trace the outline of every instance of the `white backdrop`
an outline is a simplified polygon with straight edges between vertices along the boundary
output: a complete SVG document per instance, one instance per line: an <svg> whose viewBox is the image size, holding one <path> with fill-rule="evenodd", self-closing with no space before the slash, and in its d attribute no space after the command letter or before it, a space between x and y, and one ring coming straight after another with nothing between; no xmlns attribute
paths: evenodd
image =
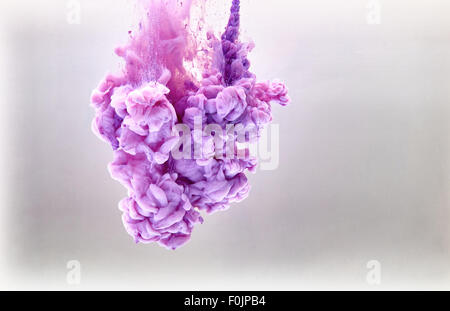
<svg viewBox="0 0 450 311"><path fill-rule="evenodd" d="M450 289L449 125L450 121L450 36L450 1L386 0L242 1L244 35L252 38L257 45L251 56L253 70L261 79L280 78L287 83L293 102L288 108L274 107L275 122L280 125L280 165L276 171L261 171L250 177L253 188L249 198L226 212L206 217L205 223L197 227L189 244L174 252L152 245L135 245L122 226L117 204L125 194L124 188L109 177L105 165L113 158L110 149L90 132L90 123L94 113L88 103L91 91L107 71L116 69L120 60L113 55L113 49L126 40L128 28L133 22L133 6L126 0L80 0L80 23L71 23L69 1L52 0L30 1L5 0L0 3L1 129L1 224L0 289L183 289L187 290L246 289ZM366 279L370 260L375 260L380 269L380 285L371 285ZM79 285L66 281L74 267L66 268L69 260L76 260L81 266ZM216 0L218 7L227 7L229 1Z"/></svg>

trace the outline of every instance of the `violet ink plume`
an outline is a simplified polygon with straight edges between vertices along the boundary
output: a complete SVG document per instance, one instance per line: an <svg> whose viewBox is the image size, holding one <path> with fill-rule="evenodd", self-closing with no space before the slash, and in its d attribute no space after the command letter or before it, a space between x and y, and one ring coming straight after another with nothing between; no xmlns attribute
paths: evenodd
<svg viewBox="0 0 450 311"><path fill-rule="evenodd" d="M109 166L110 175L125 186L129 194L119 204L125 228L135 241L145 243L156 242L169 249L175 249L185 244L190 238L194 226L204 222L199 212L211 213L228 209L231 203L241 201L248 196L250 188L245 171L255 172L258 159L246 153L238 157L239 149L234 147L238 140L234 131L226 143L219 139L229 135L228 126L241 125L256 132L252 140L257 140L262 129L272 121L271 108L273 104L287 105L290 101L285 85L278 81L258 82L255 75L249 71L250 65L247 56L254 44L239 41L240 21L240 0L232 0L229 20L220 38L216 37L213 32L201 33L198 29L208 27L191 27L192 18L191 13L194 8L201 8L206 0L140 0L140 6L144 16L135 32L131 30L128 43L116 49L115 53L125 61L118 74L108 74L93 92L91 101L96 113L91 127L97 136L111 145L115 156ZM180 151L180 138L177 128L183 124L188 130L189 143L183 142L182 147L188 151L183 157L175 157L173 151ZM205 131L211 125L215 126L214 134L206 135ZM204 20L200 18L197 23L201 24Z"/></svg>

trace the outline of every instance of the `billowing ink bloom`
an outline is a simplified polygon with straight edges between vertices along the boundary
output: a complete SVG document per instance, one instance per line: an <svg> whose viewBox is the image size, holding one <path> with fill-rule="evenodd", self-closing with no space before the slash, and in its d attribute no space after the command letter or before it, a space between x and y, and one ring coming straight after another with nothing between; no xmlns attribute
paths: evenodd
<svg viewBox="0 0 450 311"><path fill-rule="evenodd" d="M216 100L216 109L219 120L224 120L230 122L236 121L240 117L242 116L247 106L245 90L241 87L237 86L232 86L224 89L217 95Z"/></svg>
<svg viewBox="0 0 450 311"><path fill-rule="evenodd" d="M202 27L187 27L191 8L205 0L180 1L142 0L144 17L136 33L130 32L129 43L116 49L116 54L126 60L122 70L118 75L107 75L92 94L92 105L97 111L91 128L100 138L110 144L114 153L114 159L109 166L110 175L125 186L129 194L119 204L125 228L135 241L145 243L156 242L169 249L175 249L185 244L190 238L195 225L203 222L200 212L211 213L228 209L231 203L240 202L248 196L250 188L245 171L255 172L258 160L235 146L241 137L250 142L257 140L261 129L272 120L271 105L276 103L284 106L290 102L285 85L279 81L257 82L255 75L249 71L250 64L246 56L254 45L238 41L240 23L239 0L233 0L229 20L224 32L219 38L209 31L203 38L191 31ZM178 126L184 126L188 129L187 144L179 145ZM202 71L202 78L198 81L188 63L197 65L196 70ZM181 158L174 156L176 149L183 147L187 149ZM238 137L233 126L245 128L244 136Z"/></svg>
<svg viewBox="0 0 450 311"><path fill-rule="evenodd" d="M127 232L134 237L135 241L147 243L156 241L165 246L174 249L185 243L190 237L194 224L204 222L198 213L192 206L187 196L184 192L184 187L176 183L176 175L166 174L158 178L157 184L150 183L142 193L136 193L120 202L119 206L123 213L123 219Z"/></svg>
<svg viewBox="0 0 450 311"><path fill-rule="evenodd" d="M254 90L256 97L261 100L268 103L275 102L279 104L284 106L290 102L290 98L287 94L287 89L285 85L279 81L269 82L271 81L263 83L256 83Z"/></svg>

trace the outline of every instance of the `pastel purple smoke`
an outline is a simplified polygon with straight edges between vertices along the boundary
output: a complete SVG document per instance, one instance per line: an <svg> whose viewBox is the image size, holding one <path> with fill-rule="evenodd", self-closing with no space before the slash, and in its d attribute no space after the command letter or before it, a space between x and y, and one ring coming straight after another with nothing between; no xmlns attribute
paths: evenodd
<svg viewBox="0 0 450 311"><path fill-rule="evenodd" d="M156 242L170 249L176 249L188 241L195 225L203 222L200 211L211 213L229 208L231 203L247 198L250 188L244 171L256 171L257 159L247 154L243 157L235 157L238 150L233 148L231 157L225 153L225 146L213 142L213 137L196 132L194 120L201 120L202 129L211 124L216 124L226 132L227 126L241 124L256 131L256 140L263 127L272 121L271 106L275 102L284 106L290 102L285 85L279 81L269 82L257 82L255 75L249 71L250 64L246 56L253 46L239 41L240 11L240 0L233 0L228 24L219 40L209 31L206 38L199 38L199 34L191 32L184 22L189 18L190 10L199 0L184 1L182 6L175 0L148 0L143 2L146 14L135 34L131 32L128 44L116 49L116 54L126 60L120 74L106 76L92 95L92 104L96 111L92 128L97 135L112 146L114 158L109 168L112 177L124 185L128 191L128 195L119 205L126 230L138 242ZM177 147L178 136L173 133L178 124L186 124L191 129L192 148L191 155L195 154L195 146L200 148L200 157L177 158L171 153ZM195 62L202 73L201 79L196 78L185 62Z"/></svg>

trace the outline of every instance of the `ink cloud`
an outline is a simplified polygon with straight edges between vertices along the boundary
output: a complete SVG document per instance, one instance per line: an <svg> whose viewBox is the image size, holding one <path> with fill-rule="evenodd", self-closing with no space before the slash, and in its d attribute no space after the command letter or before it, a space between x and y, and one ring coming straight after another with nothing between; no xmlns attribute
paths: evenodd
<svg viewBox="0 0 450 311"><path fill-rule="evenodd" d="M247 56L254 44L240 41L240 1L232 1L229 19L221 36L208 31L203 19L205 1L148 0L139 2L143 17L135 31L129 31L129 43L116 49L115 53L125 61L119 73L107 75L93 92L91 101L96 113L92 125L93 132L112 147L114 156L109 168L111 176L126 187L128 194L119 204L125 228L135 241L145 243L156 242L169 249L177 249L190 239L194 226L203 222L200 212L207 214L228 209L231 203L241 201L248 196L250 188L245 172L254 172L258 161L247 153L242 154L234 144L238 139L234 131L229 132L230 126L240 125L255 133L249 140L257 140L262 129L272 121L271 106L277 104L284 106L290 102L285 85L278 81L258 82L255 75L249 71L250 63ZM181 124L187 131L189 139L180 141ZM205 135L205 128L214 124L215 131ZM177 158L172 152L184 150L183 156ZM227 137L227 143L219 138Z"/></svg>

